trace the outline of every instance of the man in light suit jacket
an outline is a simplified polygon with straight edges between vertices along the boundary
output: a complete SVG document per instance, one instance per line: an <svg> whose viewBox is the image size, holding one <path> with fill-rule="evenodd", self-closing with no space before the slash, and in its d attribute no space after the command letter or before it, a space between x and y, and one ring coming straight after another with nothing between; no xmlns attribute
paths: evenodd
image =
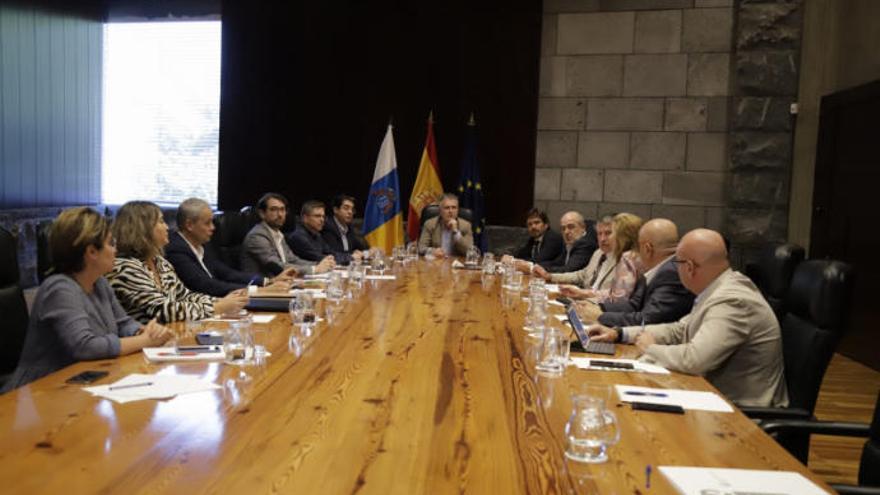
<svg viewBox="0 0 880 495"><path fill-rule="evenodd" d="M178 208L177 215L178 231L169 235L169 243L165 248L165 257L174 267L175 271L185 286L191 290L221 298L234 290L241 289L248 285L266 286L271 285L280 290L287 290L295 271L292 267L274 279L255 273L240 272L224 264L214 252L209 243L215 229L213 222L213 214L209 204L201 199L191 198L182 202Z"/></svg>
<svg viewBox="0 0 880 495"><path fill-rule="evenodd" d="M589 333L598 340L634 342L643 353L642 359L656 363L674 371L703 376L732 401L742 406L783 407L788 406L788 395L784 378L781 331L773 311L751 280L730 268L723 238L716 231L697 229L684 236L677 249L673 262L677 264L680 278L685 287L698 296L691 312L677 322L641 327L626 327L614 329L600 325L591 327Z"/></svg>
<svg viewBox="0 0 880 495"><path fill-rule="evenodd" d="M692 309L694 294L687 290L681 282L673 257L679 239L676 225L670 220L657 218L646 222L639 231L639 253L642 265L646 271L638 280L636 288L630 298L616 302L605 302L598 305L602 312L598 316L598 322L609 327L621 327L648 324L667 323L677 321Z"/></svg>
<svg viewBox="0 0 880 495"><path fill-rule="evenodd" d="M248 272L259 273L266 276L274 276L291 267L295 268L298 273L308 274L325 272L332 269L335 265L332 256L318 263L312 262L298 258L289 247L280 229L285 223L288 203L285 197L276 193L267 193L259 201L257 205L258 212L262 220L249 231L244 240L241 254L242 270Z"/></svg>
<svg viewBox="0 0 880 495"><path fill-rule="evenodd" d="M610 288L613 278L613 274L618 262L614 254L611 239L613 215L607 215L596 222L595 229L598 245L586 267L578 271L559 273L549 273L540 265L534 266L532 274L543 278L548 282L559 284L570 284L585 289L592 289L597 290Z"/></svg>
<svg viewBox="0 0 880 495"><path fill-rule="evenodd" d="M459 201L456 195L449 193L444 193L440 199L440 215L426 221L422 228L418 243L420 253L425 254L429 252L436 257L457 256L465 256L469 248L473 246L473 237L471 224L466 220L458 218L459 208Z"/></svg>
<svg viewBox="0 0 880 495"><path fill-rule="evenodd" d="M334 198L331 218L325 222L321 235L333 253L346 253L355 258L362 257L364 253L370 249L368 242L356 231L352 225L355 213L355 198L344 194L339 194Z"/></svg>
<svg viewBox="0 0 880 495"><path fill-rule="evenodd" d="M565 244L564 248L556 259L542 262L537 264L544 268L547 272L556 273L574 272L580 270L586 266L597 248L596 234L593 228L587 224L584 218L579 212L569 211L562 216L560 221L563 238ZM517 267L526 271L534 270L535 265L524 267L518 263Z"/></svg>

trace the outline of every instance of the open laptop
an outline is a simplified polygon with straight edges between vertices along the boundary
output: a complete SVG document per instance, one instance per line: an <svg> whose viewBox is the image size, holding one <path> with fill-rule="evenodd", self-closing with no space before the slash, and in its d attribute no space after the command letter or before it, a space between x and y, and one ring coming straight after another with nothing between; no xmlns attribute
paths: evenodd
<svg viewBox="0 0 880 495"><path fill-rule="evenodd" d="M606 342L595 342L591 341L584 327L582 322L576 312L574 306L568 308L567 313L568 320L575 331L578 337L580 344L579 349L575 342L573 344L572 351L609 355L615 355L615 347L614 343Z"/></svg>

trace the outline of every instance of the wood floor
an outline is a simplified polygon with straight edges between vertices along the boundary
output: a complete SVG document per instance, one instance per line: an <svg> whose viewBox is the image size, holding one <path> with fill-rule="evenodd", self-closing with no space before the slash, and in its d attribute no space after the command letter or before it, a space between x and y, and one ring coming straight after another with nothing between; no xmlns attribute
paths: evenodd
<svg viewBox="0 0 880 495"><path fill-rule="evenodd" d="M867 423L871 421L874 407L880 387L880 372L839 354L835 354L827 372L821 389L816 408L816 416L822 420L850 421ZM810 449L809 468L830 483L856 484L860 455L865 439L821 436L813 436Z"/></svg>

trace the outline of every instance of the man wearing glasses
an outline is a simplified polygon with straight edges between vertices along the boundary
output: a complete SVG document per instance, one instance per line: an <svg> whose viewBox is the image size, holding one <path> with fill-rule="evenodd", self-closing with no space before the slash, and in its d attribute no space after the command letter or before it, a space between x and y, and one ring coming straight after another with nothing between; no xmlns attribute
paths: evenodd
<svg viewBox="0 0 880 495"><path fill-rule="evenodd" d="M634 343L643 354L642 359L656 363L674 371L703 376L730 399L739 405L783 407L789 403L783 372L781 332L773 312L755 285L746 277L730 268L724 241L719 233L706 229L696 229L683 237L672 260L676 265L682 284L697 296L690 313L675 323L617 328L595 325L588 332L598 340Z"/></svg>
<svg viewBox="0 0 880 495"><path fill-rule="evenodd" d="M326 222L325 205L319 201L311 200L305 202L301 209L301 219L302 225L289 236L290 245L295 254L303 259L335 266L335 263L348 264L352 258L351 254L344 252L334 253L324 239L321 234Z"/></svg>
<svg viewBox="0 0 880 495"><path fill-rule="evenodd" d="M332 265L328 263L319 264L311 261L301 259L294 254L285 240L281 229L285 222L288 202L285 197L277 193L267 193L257 202L257 210L262 221L254 226L248 233L243 241L241 257L242 272L259 273L265 276L274 276L286 269L292 267L296 268L297 272L306 274L319 273L332 269Z"/></svg>

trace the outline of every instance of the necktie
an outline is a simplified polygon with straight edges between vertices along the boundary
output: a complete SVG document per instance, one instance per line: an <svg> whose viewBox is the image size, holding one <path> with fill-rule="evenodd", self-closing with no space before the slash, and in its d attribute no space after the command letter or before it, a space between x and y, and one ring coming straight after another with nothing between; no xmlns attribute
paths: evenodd
<svg viewBox="0 0 880 495"><path fill-rule="evenodd" d="M534 241L531 253L531 259L532 261L536 261L540 249L540 245L541 241L540 240L535 242Z"/></svg>
<svg viewBox="0 0 880 495"><path fill-rule="evenodd" d="M595 284L598 278L599 273L603 265L606 260L606 255L604 252L600 257L594 273L588 285L591 287Z"/></svg>

